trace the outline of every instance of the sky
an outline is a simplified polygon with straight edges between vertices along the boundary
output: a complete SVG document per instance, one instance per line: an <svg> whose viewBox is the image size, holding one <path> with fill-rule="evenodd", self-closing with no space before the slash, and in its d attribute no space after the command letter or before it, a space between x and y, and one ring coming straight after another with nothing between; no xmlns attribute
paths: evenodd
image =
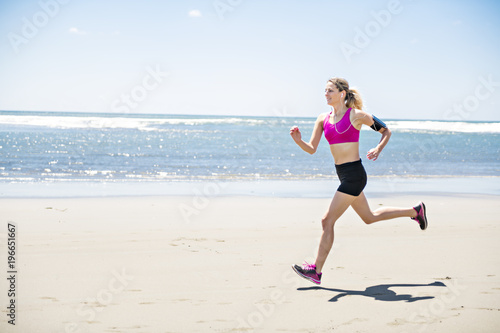
<svg viewBox="0 0 500 333"><path fill-rule="evenodd" d="M82 112L136 113L296 117L314 117L331 109L325 103L324 90L327 79L341 76L361 92L367 111L383 119L408 119L500 121L500 1L355 0L351 1L245 0L146 0L142 1L118 0L31 0L10 1L0 0L0 110Z"/></svg>

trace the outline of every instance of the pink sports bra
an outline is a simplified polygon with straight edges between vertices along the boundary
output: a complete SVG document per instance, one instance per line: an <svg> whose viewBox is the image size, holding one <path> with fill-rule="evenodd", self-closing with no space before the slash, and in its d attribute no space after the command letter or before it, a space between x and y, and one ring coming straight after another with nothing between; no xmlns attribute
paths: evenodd
<svg viewBox="0 0 500 333"><path fill-rule="evenodd" d="M355 128L350 121L350 115L351 109L350 107L340 121L335 124L330 123L329 119L333 111L325 117L323 124L324 133L325 137L330 145L334 144L350 142L359 142L360 131Z"/></svg>

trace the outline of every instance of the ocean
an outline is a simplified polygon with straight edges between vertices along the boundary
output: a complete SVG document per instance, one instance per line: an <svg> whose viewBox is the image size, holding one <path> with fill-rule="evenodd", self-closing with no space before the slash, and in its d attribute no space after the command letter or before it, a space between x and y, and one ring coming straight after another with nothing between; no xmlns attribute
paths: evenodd
<svg viewBox="0 0 500 333"><path fill-rule="evenodd" d="M304 139L308 141L316 118L163 115L157 114L114 114L0 111L0 186L8 184L48 184L85 182L102 183L127 183L220 181L291 180L328 180L336 178L334 164L327 142L323 137L316 154L310 155L304 152L294 143L289 134L290 127L297 125L301 130ZM364 157L367 151L378 144L381 136L367 127L363 129L360 137L360 154L369 177L407 178L430 177L492 177L496 183L500 173L500 122L490 122L399 120L383 119L393 132L389 143L377 161L369 161Z"/></svg>

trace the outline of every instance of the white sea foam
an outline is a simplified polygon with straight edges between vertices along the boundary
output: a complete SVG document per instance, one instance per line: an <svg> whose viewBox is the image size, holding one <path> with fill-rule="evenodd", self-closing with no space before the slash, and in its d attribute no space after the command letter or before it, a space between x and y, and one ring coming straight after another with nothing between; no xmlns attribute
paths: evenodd
<svg viewBox="0 0 500 333"><path fill-rule="evenodd" d="M404 132L449 132L472 133L500 133L500 122L459 122L437 121L387 121L387 126L393 130Z"/></svg>
<svg viewBox="0 0 500 333"><path fill-rule="evenodd" d="M66 116L42 115L0 115L0 125L29 126L63 129L136 129L144 131L160 131L167 130L165 126L172 125L184 126L223 125L266 126L270 127L298 125L309 128L314 125L314 120L306 118L267 118L227 117L201 117L187 116L183 118L146 117L142 118L131 117L101 116L78 116L70 115ZM385 121L392 130L403 132L434 132L489 133L500 133L500 122L468 122L405 120ZM171 127L169 131L180 130ZM367 127L362 128L366 130L371 130Z"/></svg>
<svg viewBox="0 0 500 333"><path fill-rule="evenodd" d="M167 125L182 125L191 126L213 124L234 124L255 125L264 124L265 120L240 118L173 118L169 119L163 118L144 118L122 117L67 116L53 116L17 115L0 115L0 124L5 125L30 126L65 129L78 129L85 128L108 129L122 129L159 130L158 126Z"/></svg>

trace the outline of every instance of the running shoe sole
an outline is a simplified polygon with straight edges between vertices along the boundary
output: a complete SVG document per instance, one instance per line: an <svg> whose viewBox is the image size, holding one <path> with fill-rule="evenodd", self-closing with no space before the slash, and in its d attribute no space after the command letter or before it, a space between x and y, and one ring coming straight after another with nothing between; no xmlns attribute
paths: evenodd
<svg viewBox="0 0 500 333"><path fill-rule="evenodd" d="M293 265L292 268L297 274L303 278L312 282L319 285L321 282L308 276L302 274L298 269L303 269L299 266L297 265Z"/></svg>
<svg viewBox="0 0 500 333"><path fill-rule="evenodd" d="M428 225L426 214L426 208L424 203L422 202L421 201L421 206L423 218L423 220L422 222L420 218L419 221L419 223L421 230L426 230L426 229Z"/></svg>

